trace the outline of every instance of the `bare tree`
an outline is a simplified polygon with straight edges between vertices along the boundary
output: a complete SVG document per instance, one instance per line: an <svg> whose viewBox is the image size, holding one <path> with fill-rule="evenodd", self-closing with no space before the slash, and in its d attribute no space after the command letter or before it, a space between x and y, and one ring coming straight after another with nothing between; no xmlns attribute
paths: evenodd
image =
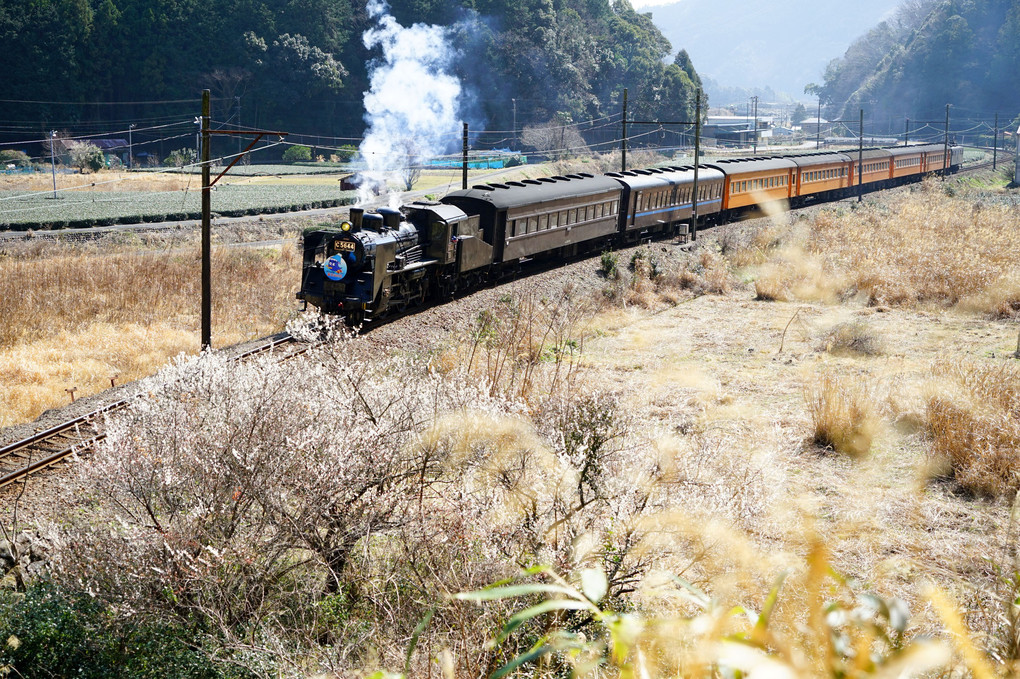
<svg viewBox="0 0 1020 679"><path fill-rule="evenodd" d="M404 185L405 191L411 191L421 175L423 158L421 148L417 141L412 138L408 137L400 140L397 144L397 150L402 153L402 160L403 164L399 172L399 176Z"/></svg>
<svg viewBox="0 0 1020 679"><path fill-rule="evenodd" d="M521 138L524 145L534 148L541 153L545 153L556 158L562 158L567 156L587 154L588 150L587 145L575 126L560 120L554 120L543 124L528 126L523 129Z"/></svg>

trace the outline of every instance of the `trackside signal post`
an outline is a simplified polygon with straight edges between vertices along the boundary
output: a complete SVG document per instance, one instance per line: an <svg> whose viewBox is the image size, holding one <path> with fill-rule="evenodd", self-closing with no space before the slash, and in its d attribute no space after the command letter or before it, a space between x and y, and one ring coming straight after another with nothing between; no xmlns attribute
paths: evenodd
<svg viewBox="0 0 1020 679"><path fill-rule="evenodd" d="M289 133L260 130L243 131L239 130L210 130L210 89L204 89L202 100L201 134L202 146L201 160L202 168L202 294L201 349L211 349L211 189L224 175L266 135L275 135L281 138ZM214 135L247 136L255 135L255 138L214 180L210 181L210 138Z"/></svg>

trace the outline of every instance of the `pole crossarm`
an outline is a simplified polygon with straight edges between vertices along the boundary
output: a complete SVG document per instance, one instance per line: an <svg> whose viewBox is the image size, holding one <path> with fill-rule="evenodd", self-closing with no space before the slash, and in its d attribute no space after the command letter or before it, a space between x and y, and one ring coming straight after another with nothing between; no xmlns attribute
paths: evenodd
<svg viewBox="0 0 1020 679"><path fill-rule="evenodd" d="M249 131L233 130L209 130L207 134L214 135L237 136L248 136L254 134L256 135L255 139L240 153L234 159L209 185L209 189L213 186L245 155L266 135L282 137L288 136L287 132L260 130Z"/></svg>

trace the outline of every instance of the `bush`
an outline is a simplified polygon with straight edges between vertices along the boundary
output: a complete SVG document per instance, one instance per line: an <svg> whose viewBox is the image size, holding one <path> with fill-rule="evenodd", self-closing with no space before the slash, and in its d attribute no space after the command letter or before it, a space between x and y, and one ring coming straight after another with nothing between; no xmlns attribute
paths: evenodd
<svg viewBox="0 0 1020 679"><path fill-rule="evenodd" d="M0 596L0 676L97 678L120 676L151 678L170 676L209 679L223 676L201 652L195 650L195 640L186 638L181 630L141 625L122 628L116 624L110 610L98 600L83 593L67 592L43 581L30 588L22 595L8 593Z"/></svg>
<svg viewBox="0 0 1020 679"><path fill-rule="evenodd" d="M311 161L312 157L310 147L298 145L289 147L284 153L282 157L285 162L300 162Z"/></svg>
<svg viewBox="0 0 1020 679"><path fill-rule="evenodd" d="M93 144L86 142L72 142L70 145L70 153L71 165L83 172L95 172L105 167L105 157L100 149Z"/></svg>
<svg viewBox="0 0 1020 679"><path fill-rule="evenodd" d="M358 151L357 147L348 144L340 147L337 151L336 156L338 161L346 163L351 161Z"/></svg>
<svg viewBox="0 0 1020 679"><path fill-rule="evenodd" d="M5 167L9 165L14 165L15 167L24 168L31 167L32 163L28 155L22 151L12 150L0 150L0 166Z"/></svg>
<svg viewBox="0 0 1020 679"><path fill-rule="evenodd" d="M617 257L614 253L607 251L602 253L601 258L599 271L602 276L608 279L618 279L620 275L618 270Z"/></svg>
<svg viewBox="0 0 1020 679"><path fill-rule="evenodd" d="M859 319L838 324L829 330L822 342L825 351L835 354L847 354L876 355L882 353L883 348L881 339L868 322Z"/></svg>
<svg viewBox="0 0 1020 679"><path fill-rule="evenodd" d="M194 164L197 159L197 153L195 149L186 147L172 151L163 161L163 165L167 167L174 167L181 168L185 166Z"/></svg>

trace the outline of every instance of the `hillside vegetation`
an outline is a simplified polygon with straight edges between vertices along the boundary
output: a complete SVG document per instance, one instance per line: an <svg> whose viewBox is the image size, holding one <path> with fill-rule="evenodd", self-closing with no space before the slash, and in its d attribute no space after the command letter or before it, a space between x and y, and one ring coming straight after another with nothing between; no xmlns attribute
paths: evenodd
<svg viewBox="0 0 1020 679"><path fill-rule="evenodd" d="M295 132L359 136L363 127L362 93L368 89L367 64L379 54L364 46L361 35L373 25L363 2L348 0L208 0L33 0L0 0L0 41L4 45L5 88L11 99L78 104L5 103L4 120L39 121L39 130L59 125L69 129L84 123L107 123L193 115L201 88L213 90L215 119ZM587 120L618 112L623 88L628 86L636 115L673 119L693 116L695 72L688 62L666 65L672 47L646 15L635 12L626 0L457 0L393 0L391 12L405 26L419 21L449 27L448 45L459 54L454 62L471 104L464 114L494 129L511 129L515 97L519 125L550 120L559 112L561 120ZM184 100L155 106L137 102ZM104 106L84 106L97 100Z"/></svg>
<svg viewBox="0 0 1020 679"><path fill-rule="evenodd" d="M915 120L929 118L939 113L948 102L966 111L988 113L997 111L1012 118L1020 109L1020 93L1015 86L1017 72L1020 68L1020 4L1013 0L911 0L902 5L893 18L880 24L856 41L841 59L833 60L827 68L823 84L810 89L819 94L830 118L853 118L861 105L876 119L909 117Z"/></svg>

